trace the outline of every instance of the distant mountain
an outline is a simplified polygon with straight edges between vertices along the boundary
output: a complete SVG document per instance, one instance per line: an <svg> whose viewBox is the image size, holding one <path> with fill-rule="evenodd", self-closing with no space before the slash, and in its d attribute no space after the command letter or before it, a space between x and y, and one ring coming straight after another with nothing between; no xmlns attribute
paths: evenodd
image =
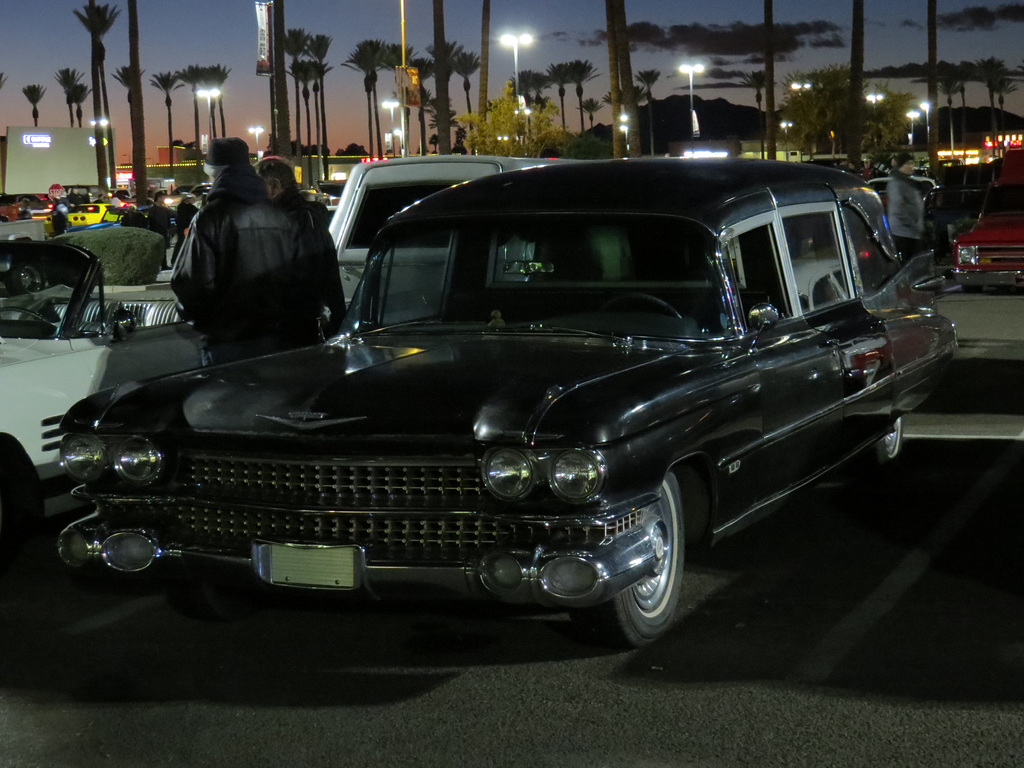
<svg viewBox="0 0 1024 768"><path fill-rule="evenodd" d="M734 104L722 98L704 99L695 94L694 100L702 140L711 141L737 140L742 141L756 141L760 139L763 114L755 107ZM690 140L689 96L672 95L662 99L656 99L653 105L655 154L666 154L670 143ZM963 108L954 106L952 110L954 130L959 142L961 125L961 114L966 112L966 130L968 134L986 135L991 131L990 107L971 107ZM643 154L650 154L650 109L643 103L638 110L640 140ZM1009 132L1024 133L1024 118L1008 111L1001 116L997 107L997 126L1002 117L1001 129ZM943 105L934 114L933 130L939 131L939 143L948 140L949 126L947 119L949 109ZM593 135L611 141L612 131L618 127L597 123L592 130Z"/></svg>

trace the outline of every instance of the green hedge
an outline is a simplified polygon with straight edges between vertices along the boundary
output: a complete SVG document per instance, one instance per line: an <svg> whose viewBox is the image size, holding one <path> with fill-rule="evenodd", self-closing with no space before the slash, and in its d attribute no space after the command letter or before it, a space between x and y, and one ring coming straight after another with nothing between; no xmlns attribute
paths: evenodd
<svg viewBox="0 0 1024 768"><path fill-rule="evenodd" d="M87 249L99 258L104 268L104 280L107 285L142 285L155 282L164 258L165 244L163 236L142 228L113 226L108 228L67 233L54 238L54 242L67 242Z"/></svg>

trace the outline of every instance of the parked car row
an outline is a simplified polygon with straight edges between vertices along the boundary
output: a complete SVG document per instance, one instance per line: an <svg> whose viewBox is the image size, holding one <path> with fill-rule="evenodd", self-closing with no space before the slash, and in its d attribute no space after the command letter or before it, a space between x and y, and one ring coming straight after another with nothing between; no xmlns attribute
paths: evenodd
<svg viewBox="0 0 1024 768"><path fill-rule="evenodd" d="M95 512L65 528L57 547L67 565L188 585L195 609L216 613L226 595L315 591L354 596L429 595L560 607L596 642L630 647L655 640L670 628L679 606L686 547L712 544L763 517L797 489L861 453L891 461L902 445L902 417L930 393L952 357L956 341L952 324L934 310L931 255L901 262L889 233L879 197L845 172L760 161L660 160L565 163L500 173L482 163L473 181L427 194L425 186L439 184L433 163L371 167L347 182L334 230L359 277L341 334L320 346L103 389L73 405L60 423L62 464ZM389 219L374 199L399 207L423 197ZM391 173L394 188L369 184Z"/></svg>

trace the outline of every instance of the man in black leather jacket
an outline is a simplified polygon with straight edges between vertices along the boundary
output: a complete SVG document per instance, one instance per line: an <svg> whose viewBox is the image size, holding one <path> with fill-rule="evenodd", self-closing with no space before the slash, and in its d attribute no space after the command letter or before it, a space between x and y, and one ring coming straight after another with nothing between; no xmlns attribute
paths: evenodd
<svg viewBox="0 0 1024 768"><path fill-rule="evenodd" d="M206 171L215 178L206 203L197 214L174 267L171 282L183 315L204 336L203 361L207 365L234 361L316 343L319 338L318 314L313 312L308 296L317 292L314 273L303 264L298 231L287 213L270 205L263 182L250 164L248 145L238 137L214 139L206 159Z"/></svg>
<svg viewBox="0 0 1024 768"><path fill-rule="evenodd" d="M285 157L269 156L262 159L256 166L257 173L263 180L272 203L276 208L286 211L299 229L302 260L315 275L316 291L304 298L315 303L308 311L322 313L321 325L325 337L331 337L339 328L345 312L344 295L341 285L336 246L330 232L330 213L323 203L305 199L297 184L294 167Z"/></svg>

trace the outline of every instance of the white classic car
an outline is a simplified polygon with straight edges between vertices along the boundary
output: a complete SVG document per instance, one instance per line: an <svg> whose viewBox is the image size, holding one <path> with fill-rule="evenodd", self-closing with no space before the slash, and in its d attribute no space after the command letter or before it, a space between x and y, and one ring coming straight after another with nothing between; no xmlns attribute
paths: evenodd
<svg viewBox="0 0 1024 768"><path fill-rule="evenodd" d="M199 365L198 335L180 319L170 290L105 290L99 258L79 247L42 241L0 241L0 511L0 547L6 543L17 523L80 506L68 493L71 486L59 466L60 420L68 407L93 392L122 382L188 369Z"/></svg>

